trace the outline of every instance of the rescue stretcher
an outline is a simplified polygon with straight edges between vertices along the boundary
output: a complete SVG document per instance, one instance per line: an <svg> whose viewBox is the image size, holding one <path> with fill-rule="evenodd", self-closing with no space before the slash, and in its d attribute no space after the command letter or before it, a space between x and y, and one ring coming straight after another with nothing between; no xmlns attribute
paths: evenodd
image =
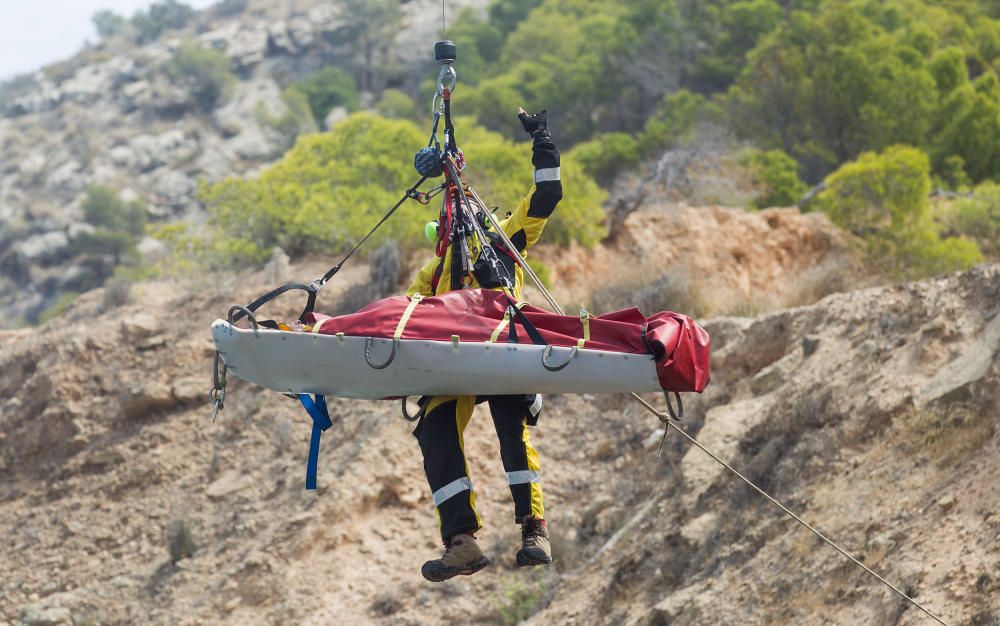
<svg viewBox="0 0 1000 626"><path fill-rule="evenodd" d="M583 312L578 316L559 315L531 305L513 305L503 292L476 289L457 291L434 297L392 297L374 302L355 313L334 318L310 312L305 332L269 329L251 319L251 328L242 328L222 319L213 322L212 332L217 351L232 375L282 393L370 399L436 395L487 395L541 393L613 393L667 391L702 391L709 380L709 336L694 320L680 313L664 312L645 318L635 307L596 317Z"/></svg>

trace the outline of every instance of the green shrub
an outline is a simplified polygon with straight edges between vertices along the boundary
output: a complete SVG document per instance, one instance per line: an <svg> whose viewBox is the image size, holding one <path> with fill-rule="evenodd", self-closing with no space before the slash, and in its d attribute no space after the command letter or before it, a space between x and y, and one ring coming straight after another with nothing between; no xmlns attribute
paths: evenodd
<svg viewBox="0 0 1000 626"><path fill-rule="evenodd" d="M194 15L194 11L191 7L176 0L162 0L151 5L146 11L140 10L135 13L131 19L131 23L137 32L138 43L149 43L159 38L161 34L169 30L183 28Z"/></svg>
<svg viewBox="0 0 1000 626"><path fill-rule="evenodd" d="M809 189L799 177L797 162L781 150L762 151L758 150L748 150L740 156L739 163L750 170L753 184L760 190L760 194L754 201L755 208L794 206Z"/></svg>
<svg viewBox="0 0 1000 626"><path fill-rule="evenodd" d="M289 87L282 91L281 98L286 110L280 115L273 114L263 103L259 103L256 113L259 124L271 128L280 134L286 140L283 149L288 149L300 134L312 132L316 132L318 128L306 96L302 91L293 87Z"/></svg>
<svg viewBox="0 0 1000 626"><path fill-rule="evenodd" d="M981 253L974 242L958 238L941 239L929 212L930 167L927 155L915 148L895 145L880 154L864 153L855 161L842 166L827 179L827 188L817 198L817 205L828 214L835 223L863 237L867 243L870 260L879 267L901 277L917 279L942 272L968 268L981 260Z"/></svg>
<svg viewBox="0 0 1000 626"><path fill-rule="evenodd" d="M615 132L598 135L594 139L578 144L568 153L570 157L579 161L585 172L600 183L606 186L613 182L616 176L623 171L633 168L638 164L640 158L638 142L628 134Z"/></svg>
<svg viewBox="0 0 1000 626"><path fill-rule="evenodd" d="M1000 184L993 182L986 182L976 188L971 198L959 200L956 205L952 222L960 233L976 241L984 253L995 259L1000 258Z"/></svg>
<svg viewBox="0 0 1000 626"><path fill-rule="evenodd" d="M299 91L304 94L317 125L322 127L326 117L334 107L343 106L349 111L356 111L359 105L356 82L349 73L338 67L328 66L312 74L306 78L290 86L289 89Z"/></svg>
<svg viewBox="0 0 1000 626"><path fill-rule="evenodd" d="M706 120L719 115L719 110L717 106L708 102L704 96L682 89L664 97L645 123L639 141L641 153L646 156L653 156L689 137L697 122L702 120Z"/></svg>
<svg viewBox="0 0 1000 626"><path fill-rule="evenodd" d="M376 110L381 116L391 119L414 119L417 114L417 108L416 104L412 98L403 92L395 89L387 89L383 93L376 106Z"/></svg>
<svg viewBox="0 0 1000 626"><path fill-rule="evenodd" d="M82 205L85 221L99 229L126 234L135 237L141 236L145 230L145 210L142 204L136 201L130 202L123 201L115 190L108 187L97 185L88 186Z"/></svg>
<svg viewBox="0 0 1000 626"><path fill-rule="evenodd" d="M91 20L100 38L107 39L123 33L127 30L129 23L126 18L111 10L99 10L92 16Z"/></svg>
<svg viewBox="0 0 1000 626"><path fill-rule="evenodd" d="M230 72L228 58L221 52L203 46L195 40L189 39L181 43L170 60L164 64L164 70L174 83L189 88L197 106L201 109L207 111L211 110L228 98L231 94L236 82L235 76Z"/></svg>
<svg viewBox="0 0 1000 626"><path fill-rule="evenodd" d="M345 249L362 237L417 178L412 166L414 151L426 143L425 130L406 120L388 120L369 113L356 113L327 133L301 136L286 156L255 179L230 178L201 188L200 195L209 212L209 225L188 242L174 231L175 243L186 251L205 255L209 261L227 266L234 261L262 262L275 244L295 255L308 251L330 253ZM488 203L512 209L531 188L532 168L528 142L515 144L466 120L457 120L460 144L470 159L466 177ZM564 244L575 240L589 247L601 239L605 231L602 204L605 195L570 157L561 164L566 195L545 229L544 241ZM424 241L423 224L437 215L437 207L427 207L407 201L367 244L369 251L388 239L399 240L405 250Z"/></svg>

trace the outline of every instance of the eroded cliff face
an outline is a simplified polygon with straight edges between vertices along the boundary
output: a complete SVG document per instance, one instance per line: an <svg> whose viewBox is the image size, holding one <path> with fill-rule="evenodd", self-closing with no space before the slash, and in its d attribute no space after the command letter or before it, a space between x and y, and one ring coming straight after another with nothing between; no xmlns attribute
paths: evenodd
<svg viewBox="0 0 1000 626"><path fill-rule="evenodd" d="M207 326L234 302L249 302L273 281L261 273L208 281L198 289L167 283L139 284L129 305L109 308L101 289L84 295L66 315L36 329L0 333L0 474L0 523L8 531L0 552L7 574L0 586L0 623L327 624L527 623L532 624L923 624L929 621L741 484L675 433L669 433L661 459L655 458L662 425L623 396L551 396L533 439L542 454L544 487L556 562L547 570L519 571L512 561L519 539L489 417L478 413L465 436L485 528L478 536L494 565L475 576L438 585L423 582L419 564L439 554L436 520L416 443L395 402L332 401L335 426L323 437L317 493L302 491L310 424L298 405L284 397L232 379L226 409L213 424L207 402L212 352ZM715 318L704 322L713 337L713 379L704 396L686 398L684 429L951 624L990 625L1000 617L1000 454L996 423L1000 396L1000 265L991 265L930 281L832 295L815 304L748 318ZM340 289L366 278L362 265L345 270L320 300L333 303ZM294 266L294 276L318 276L325 263ZM292 317L300 302L274 306L274 317Z"/></svg>
<svg viewBox="0 0 1000 626"><path fill-rule="evenodd" d="M122 39L110 40L32 75L0 94L0 329L32 321L65 292L78 292L97 286L115 263L113 255L78 255L73 243L94 230L84 219L81 205L88 186L96 184L118 190L124 200L141 202L151 220L167 221L181 216L197 220L202 213L196 197L199 181L213 182L232 175L249 175L281 156L299 132L316 131L316 126L277 123L289 112L281 88L326 66L351 66L360 54L351 37L358 23L342 3L303 0L292 3L255 1L236 15L203 10L186 29L167 32L160 40L141 46ZM232 97L206 108L195 83L172 78L164 68L182 42L192 41L225 54L236 80ZM413 0L402 5L402 25L383 53L406 75L422 76L431 62L429 48L439 26L439 11L432 0ZM164 253L162 244L148 238L138 245L140 253L151 263ZM319 126L328 128L348 115L345 108L336 106ZM483 0L458 0L452 9L485 5ZM363 106L372 106L374 95L366 91L359 93Z"/></svg>

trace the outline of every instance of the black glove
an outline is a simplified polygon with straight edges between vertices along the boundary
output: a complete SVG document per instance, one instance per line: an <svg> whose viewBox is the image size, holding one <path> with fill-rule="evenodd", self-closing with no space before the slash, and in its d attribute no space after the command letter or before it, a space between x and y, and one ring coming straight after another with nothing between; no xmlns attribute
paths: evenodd
<svg viewBox="0 0 1000 626"><path fill-rule="evenodd" d="M543 110L539 113L535 114L530 114L519 108L518 117L527 133L534 137L540 134L544 135L548 135L547 128L547 110Z"/></svg>

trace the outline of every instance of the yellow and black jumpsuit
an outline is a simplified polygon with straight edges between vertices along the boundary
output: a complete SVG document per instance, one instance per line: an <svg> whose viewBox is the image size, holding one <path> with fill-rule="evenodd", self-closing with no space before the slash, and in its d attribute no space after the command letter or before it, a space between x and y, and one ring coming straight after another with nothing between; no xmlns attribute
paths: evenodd
<svg viewBox="0 0 1000 626"><path fill-rule="evenodd" d="M424 399L424 414L414 432L422 451L425 471L439 516L441 536L446 541L456 534L473 532L482 526L475 504L475 493L469 474L464 448L463 432L472 416L477 400L488 402L500 444L500 454L515 505L515 522L520 523L525 516L544 516L539 455L530 442L528 425L536 423L542 404L542 395L506 395L485 397L469 396L441 396ZM562 196L559 172L560 156L547 132L535 136L533 145L534 187L510 216L501 222L501 227L522 254L538 240L546 223ZM439 295L453 289L451 274L453 246L449 246L443 258L436 258L421 269L407 292L408 297L418 293L425 296ZM524 273L506 254L498 251L498 256L515 278L514 295L519 301ZM480 250L478 242L470 241L469 250ZM478 288L474 278L469 287Z"/></svg>

